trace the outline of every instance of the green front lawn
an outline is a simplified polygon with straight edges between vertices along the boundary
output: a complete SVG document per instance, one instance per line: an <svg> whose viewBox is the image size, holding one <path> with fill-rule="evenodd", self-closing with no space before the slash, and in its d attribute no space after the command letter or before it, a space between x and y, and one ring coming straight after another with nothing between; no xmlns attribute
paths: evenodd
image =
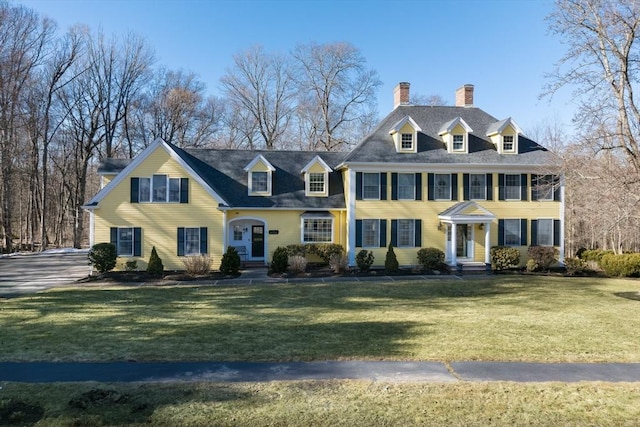
<svg viewBox="0 0 640 427"><path fill-rule="evenodd" d="M633 280L520 276L498 276L488 278L464 280L436 280L381 283L348 283L244 286L65 288L8 300L0 300L0 361L213 360L242 360L263 361L373 359L420 360L497 360L555 362L640 362L640 301L619 296L636 294L640 289L640 282Z"/></svg>

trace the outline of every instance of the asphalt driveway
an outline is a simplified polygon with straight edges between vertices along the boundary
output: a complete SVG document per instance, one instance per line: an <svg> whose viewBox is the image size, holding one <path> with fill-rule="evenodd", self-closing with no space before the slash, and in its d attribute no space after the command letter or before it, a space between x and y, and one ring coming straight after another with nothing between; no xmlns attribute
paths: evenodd
<svg viewBox="0 0 640 427"><path fill-rule="evenodd" d="M69 252L47 252L35 254L9 256L0 258L0 297L8 298L36 292L50 288L74 282L90 273L90 266L87 259L88 250Z"/></svg>

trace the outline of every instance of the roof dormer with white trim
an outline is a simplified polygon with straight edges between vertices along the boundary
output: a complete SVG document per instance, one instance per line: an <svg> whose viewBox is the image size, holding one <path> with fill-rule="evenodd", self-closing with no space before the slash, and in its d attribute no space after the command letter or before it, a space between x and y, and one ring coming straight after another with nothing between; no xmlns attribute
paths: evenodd
<svg viewBox="0 0 640 427"><path fill-rule="evenodd" d="M399 153L417 153L417 133L423 131L414 120L408 115L399 121L390 129L389 133L392 137L396 151Z"/></svg>
<svg viewBox="0 0 640 427"><path fill-rule="evenodd" d="M263 155L260 154L254 158L244 169L248 174L248 196L272 196L272 176L275 169L266 159Z"/></svg>
<svg viewBox="0 0 640 427"><path fill-rule="evenodd" d="M447 149L448 153L460 154L467 154L469 151L469 134L474 130L460 117L456 117L456 118L444 124L440 129L438 135L441 136L444 143Z"/></svg>
<svg viewBox="0 0 640 427"><path fill-rule="evenodd" d="M318 155L305 165L301 172L304 176L305 186L305 195L312 197L328 197L329 191L328 192L329 184L329 174L332 170L321 157Z"/></svg>
<svg viewBox="0 0 640 427"><path fill-rule="evenodd" d="M499 154L518 154L519 135L523 133L519 126L518 126L512 118L509 118L496 122L489 126L487 130L487 135L496 148Z"/></svg>

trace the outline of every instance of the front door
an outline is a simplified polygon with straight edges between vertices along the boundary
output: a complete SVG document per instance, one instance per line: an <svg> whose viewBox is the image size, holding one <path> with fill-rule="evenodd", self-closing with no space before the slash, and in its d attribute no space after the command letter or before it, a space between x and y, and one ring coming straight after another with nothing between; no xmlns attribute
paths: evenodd
<svg viewBox="0 0 640 427"><path fill-rule="evenodd" d="M468 251L468 224L458 224L456 231L456 256L459 258L466 258L469 256Z"/></svg>
<svg viewBox="0 0 640 427"><path fill-rule="evenodd" d="M251 257L256 258L260 258L264 257L264 226L260 225L253 225L252 228L251 240L252 242L252 248Z"/></svg>

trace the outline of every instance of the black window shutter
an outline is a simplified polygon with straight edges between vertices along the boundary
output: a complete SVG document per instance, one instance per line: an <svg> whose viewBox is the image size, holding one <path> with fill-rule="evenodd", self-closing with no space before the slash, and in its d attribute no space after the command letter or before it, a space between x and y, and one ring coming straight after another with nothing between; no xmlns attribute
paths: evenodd
<svg viewBox="0 0 640 427"><path fill-rule="evenodd" d="M419 219L414 220L414 229L415 235L414 246L416 247L420 247L422 246L421 235L422 237L421 226L421 222L423 222Z"/></svg>
<svg viewBox="0 0 640 427"><path fill-rule="evenodd" d="M386 247L387 245L387 220L385 219L381 219L380 221L379 219L380 229L380 241L379 246L382 247Z"/></svg>
<svg viewBox="0 0 640 427"><path fill-rule="evenodd" d="M458 175L459 174L455 173L451 175L451 199L455 201L459 200L458 199Z"/></svg>
<svg viewBox="0 0 640 427"><path fill-rule="evenodd" d="M521 231L520 229L521 235L521 245L526 247L528 239L527 226L527 219L521 219Z"/></svg>
<svg viewBox="0 0 640 427"><path fill-rule="evenodd" d="M489 200L493 200L493 194L494 190L493 189L493 174L491 173L487 173L486 176L486 199Z"/></svg>
<svg viewBox="0 0 640 427"><path fill-rule="evenodd" d="M130 180L130 202L133 203L139 203L139 178L133 178L133 176Z"/></svg>
<svg viewBox="0 0 640 427"><path fill-rule="evenodd" d="M133 232L134 230L133 236L134 244L133 255L136 256L142 256L141 246L142 246L141 228L139 227L134 227Z"/></svg>
<svg viewBox="0 0 640 427"><path fill-rule="evenodd" d="M499 197L499 200L505 200L505 175L503 174L498 174Z"/></svg>
<svg viewBox="0 0 640 427"><path fill-rule="evenodd" d="M398 187L398 174L396 173L392 173L391 176L391 200L398 200L398 190L397 185Z"/></svg>
<svg viewBox="0 0 640 427"><path fill-rule="evenodd" d="M521 200L525 201L528 200L528 187L527 183L528 179L528 175L526 174L521 174Z"/></svg>
<svg viewBox="0 0 640 427"><path fill-rule="evenodd" d="M499 219L498 222L498 244L499 246L503 246L505 244L504 221L503 219Z"/></svg>
<svg viewBox="0 0 640 427"><path fill-rule="evenodd" d="M180 256L184 256L185 248L184 249L185 243L185 231L184 227L178 227L177 232L177 255Z"/></svg>
<svg viewBox="0 0 640 427"><path fill-rule="evenodd" d="M362 200L363 196L362 192L362 180L363 182L362 176L362 172L356 172L356 200Z"/></svg>
<svg viewBox="0 0 640 427"><path fill-rule="evenodd" d="M541 175L533 175L532 173L531 178L531 200L536 202L539 198L539 194L538 187L541 181L540 176Z"/></svg>
<svg viewBox="0 0 640 427"><path fill-rule="evenodd" d="M203 254L207 254L208 252L208 231L207 227L201 227L200 230L200 253Z"/></svg>
<svg viewBox="0 0 640 427"><path fill-rule="evenodd" d="M110 230L110 243L117 247L118 233L118 231L117 227L111 227Z"/></svg>
<svg viewBox="0 0 640 427"><path fill-rule="evenodd" d="M463 200L467 201L470 200L470 179L469 174L465 173L464 175L463 173Z"/></svg>
<svg viewBox="0 0 640 427"><path fill-rule="evenodd" d="M435 183L434 174L432 173L428 173L428 200L435 200Z"/></svg>
<svg viewBox="0 0 640 427"><path fill-rule="evenodd" d="M355 229L355 246L358 247L362 247L362 220L356 220Z"/></svg>
<svg viewBox="0 0 640 427"><path fill-rule="evenodd" d="M553 241L554 246L561 246L561 225L560 220L554 220L553 224L553 228L554 238L553 237L554 243Z"/></svg>
<svg viewBox="0 0 640 427"><path fill-rule="evenodd" d="M531 245L534 246L538 245L537 236L537 220L531 220Z"/></svg>
<svg viewBox="0 0 640 427"><path fill-rule="evenodd" d="M395 220L391 220L391 245L394 247L398 246L397 245L397 220L393 219Z"/></svg>
<svg viewBox="0 0 640 427"><path fill-rule="evenodd" d="M180 185L180 203L189 203L189 179L187 178L181 178Z"/></svg>
<svg viewBox="0 0 640 427"><path fill-rule="evenodd" d="M562 199L561 198L560 177L555 177L553 178L554 188L554 201L559 201Z"/></svg>
<svg viewBox="0 0 640 427"><path fill-rule="evenodd" d="M415 176L415 188L416 200L422 200L422 173L416 173Z"/></svg>
<svg viewBox="0 0 640 427"><path fill-rule="evenodd" d="M380 173L380 200L387 200L387 174L385 171L384 173Z"/></svg>

